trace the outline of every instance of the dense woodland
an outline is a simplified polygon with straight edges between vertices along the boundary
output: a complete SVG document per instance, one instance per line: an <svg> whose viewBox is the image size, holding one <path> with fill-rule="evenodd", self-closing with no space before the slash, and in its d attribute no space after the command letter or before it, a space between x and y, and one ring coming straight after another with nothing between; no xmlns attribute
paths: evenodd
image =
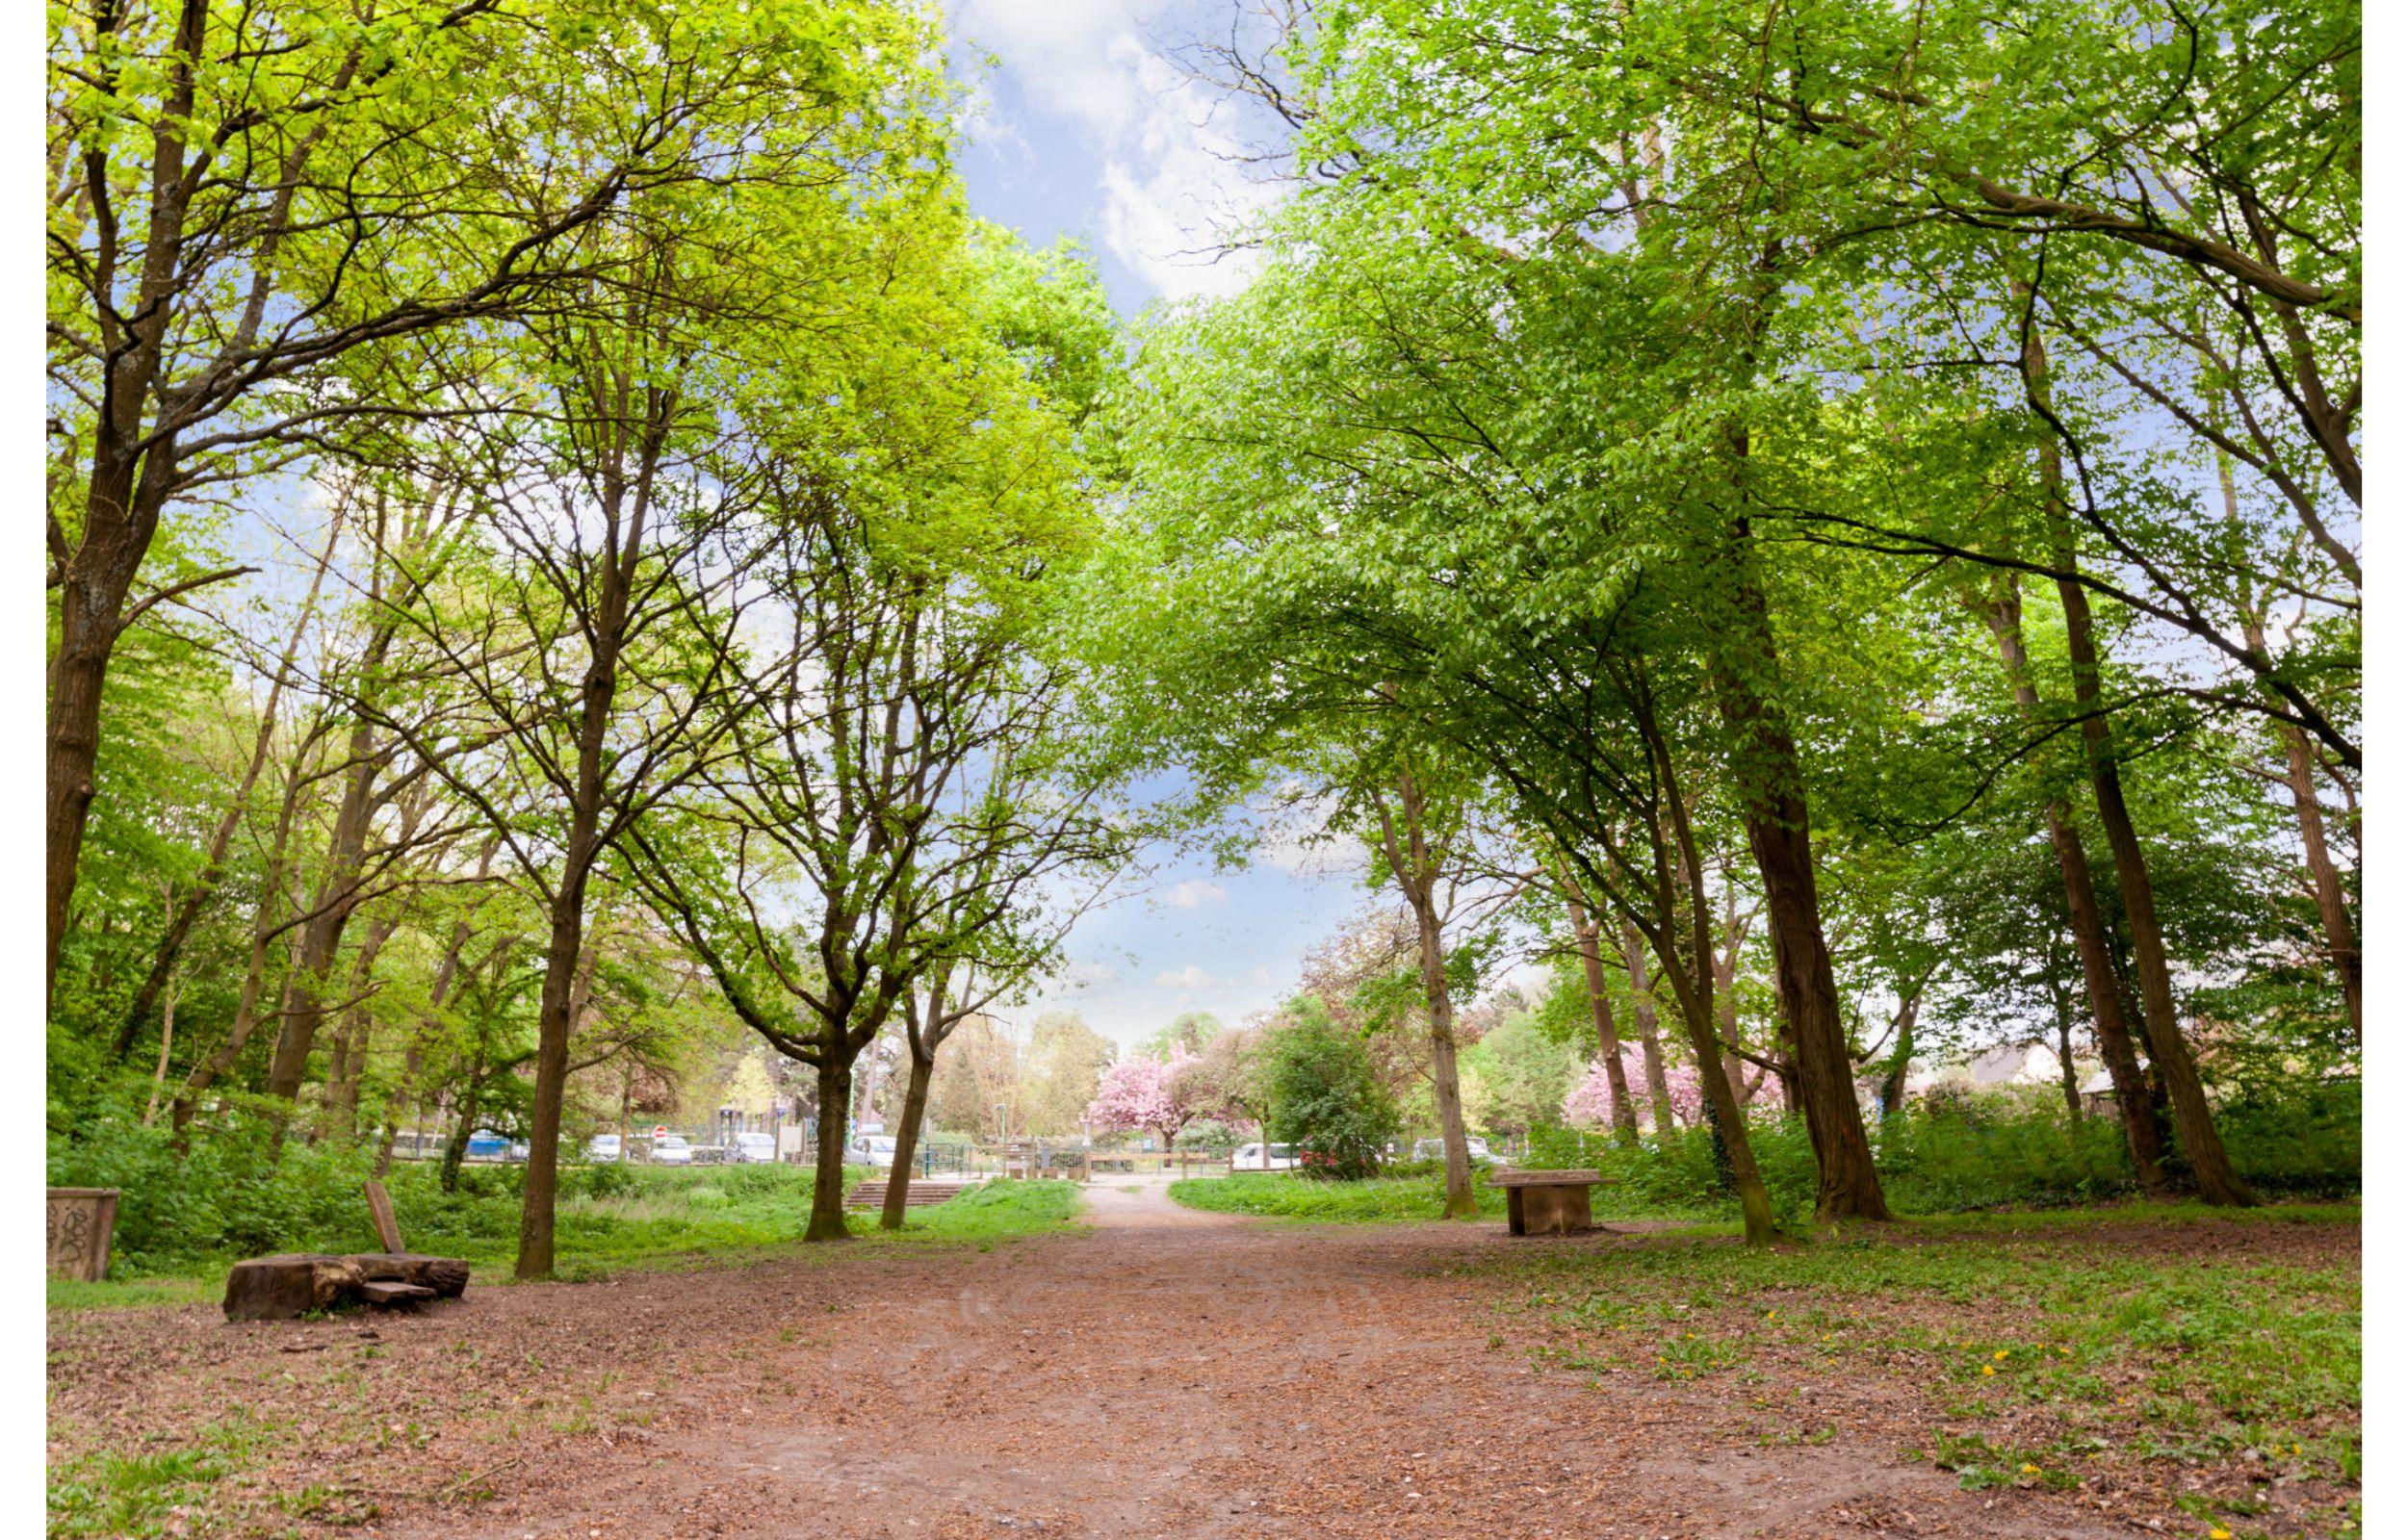
<svg viewBox="0 0 2407 1540"><path fill-rule="evenodd" d="M1759 1150L1801 1149L1821 1219L1890 1219L1913 1066L2039 1041L2062 1066L2049 1119L2097 1130L2137 1192L2259 1200L2227 1130L2351 1090L2360 1052L2361 145L2358 14L2346 5L1557 5L1338 0L1243 8L1180 56L1262 132L1272 211L1227 238L1252 275L1241 294L1115 318L1080 250L1034 249L968 212L936 12L883 0L678 6L567 0L353 8L100 0L49 13L46 966L52 1179L249 1184L382 1167L401 1128L505 1128L528 1140L516 1270L553 1272L564 1148L761 1048L819 1123L808 1237L841 1237L842 1140L867 1053L905 1149L926 1125L972 1126L1034 1056L1050 1124L1080 1123L1109 1046L1068 1020L997 1050L991 1015L1057 974L1071 927L1162 849L1242 847L1230 810L1275 807L1367 858L1378 899L1312 956L1279 1019L1152 1044L1198 1117L1272 1128L1307 1101L1388 1109L1331 1137L1349 1159L1408 1125L1442 1138L1448 1212L1473 1212L1470 1129L1526 1134L1586 1116L1625 1147L1695 1126L1754 1241L1777 1222ZM1534 959L1550 986L1504 1003L1495 981Z"/></svg>

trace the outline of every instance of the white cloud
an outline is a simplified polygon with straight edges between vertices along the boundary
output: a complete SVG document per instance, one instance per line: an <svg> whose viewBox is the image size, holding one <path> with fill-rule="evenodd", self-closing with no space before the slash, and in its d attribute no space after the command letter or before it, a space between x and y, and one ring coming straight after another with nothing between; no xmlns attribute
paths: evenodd
<svg viewBox="0 0 2407 1540"><path fill-rule="evenodd" d="M1263 862L1290 875L1313 877L1360 876L1367 871L1367 854L1359 841L1341 833L1332 835L1326 826L1337 808L1333 796L1300 800L1278 808L1255 844L1255 856Z"/></svg>
<svg viewBox="0 0 2407 1540"><path fill-rule="evenodd" d="M1030 105L1068 120L1100 158L1098 222L1101 243L1162 294L1176 297L1233 293L1251 276L1251 254L1227 249L1227 234L1271 202L1275 192L1248 176L1240 161L1244 145L1214 123L1216 108L1227 114L1213 90L1189 81L1175 64L1148 44L1139 29L1166 10L1165 0L961 0L955 13L955 36L992 50ZM979 104L980 137L992 141L1025 143L1025 136L991 104Z"/></svg>
<svg viewBox="0 0 2407 1540"><path fill-rule="evenodd" d="M1197 964L1189 964L1180 969L1164 971L1156 975L1152 983L1159 988L1197 990L1208 988L1219 982L1215 976Z"/></svg>
<svg viewBox="0 0 2407 1540"><path fill-rule="evenodd" d="M1227 890L1219 884L1208 881L1192 879L1177 883L1164 893L1164 901L1173 908L1192 909L1222 901L1227 897Z"/></svg>
<svg viewBox="0 0 2407 1540"><path fill-rule="evenodd" d="M1073 988L1105 982L1117 977L1117 970L1111 963L1097 962L1072 962L1057 976Z"/></svg>

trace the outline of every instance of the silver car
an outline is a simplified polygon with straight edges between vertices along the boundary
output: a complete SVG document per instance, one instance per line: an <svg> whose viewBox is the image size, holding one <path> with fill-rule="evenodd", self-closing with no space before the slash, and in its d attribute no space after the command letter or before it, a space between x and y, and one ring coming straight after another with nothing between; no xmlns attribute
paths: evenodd
<svg viewBox="0 0 2407 1540"><path fill-rule="evenodd" d="M1424 1139L1416 1142L1412 1155L1413 1161L1444 1161L1445 1155L1443 1139ZM1471 1161L1499 1164L1491 1154L1484 1139L1476 1137L1465 1137L1466 1157Z"/></svg>

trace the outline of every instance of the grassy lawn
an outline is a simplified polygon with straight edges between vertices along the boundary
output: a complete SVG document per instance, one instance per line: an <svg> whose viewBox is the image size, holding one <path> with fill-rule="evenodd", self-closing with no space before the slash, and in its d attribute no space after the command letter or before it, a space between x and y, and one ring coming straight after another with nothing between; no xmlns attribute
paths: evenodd
<svg viewBox="0 0 2407 1540"><path fill-rule="evenodd" d="M1366 1222L1436 1219L1442 1216L1444 1188L1441 1176L1374 1179L1351 1182L1308 1180L1287 1173L1246 1172L1218 1178L1183 1180L1169 1186L1170 1198L1182 1205L1200 1210L1313 1221ZM1503 1219L1505 1212L1505 1193L1476 1183L1474 1190L1482 1218Z"/></svg>
<svg viewBox="0 0 2407 1540"><path fill-rule="evenodd" d="M558 1205L556 1275L566 1281L592 1281L621 1270L733 1266L790 1253L824 1258L831 1250L800 1247L796 1241L808 1212L811 1172L796 1167L642 1170L631 1190L600 1196L569 1196ZM901 1232L882 1232L873 1212L855 1212L849 1219L856 1238L872 1245L979 1244L1066 1228L1076 1206L1075 1185L1070 1183L992 1181L943 1204L911 1209ZM516 1248L517 1199L499 1190L437 1201L419 1194L414 1205L396 1193L405 1241L415 1249L470 1260L478 1287L507 1283ZM55 1310L195 1304L218 1300L235 1255L169 1259L158 1274L92 1283L50 1280L47 1305ZM375 1245L372 1236L296 1237L289 1249L353 1250ZM868 1172L847 1172L847 1183Z"/></svg>
<svg viewBox="0 0 2407 1540"><path fill-rule="evenodd" d="M1716 1395L1763 1416L1766 1442L1817 1442L1829 1408L1799 1394L1802 1383L1835 1381L1884 1399L1900 1419L1900 1453L1954 1473L1967 1490L2018 1484L2070 1490L2102 1478L2186 1488L2201 1471L2210 1478L2171 1499L2203 1526L2247 1540L2275 1482L2320 1494L2326 1533L2351 1533L2361 1456L2361 1285L2349 1238L2361 1216L2356 1204L2285 1205L2237 1215L2191 1205L1942 1218L1753 1251L1721 1238L1662 1237L1597 1247L1518 1249L1464 1269L1509 1286L1494 1347L1518 1346L1549 1365L1600 1378L1709 1383Z"/></svg>

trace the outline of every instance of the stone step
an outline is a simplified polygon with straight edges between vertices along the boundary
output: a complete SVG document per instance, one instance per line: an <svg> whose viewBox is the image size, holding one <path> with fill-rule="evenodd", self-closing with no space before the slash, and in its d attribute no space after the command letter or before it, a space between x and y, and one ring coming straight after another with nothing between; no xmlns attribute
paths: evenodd
<svg viewBox="0 0 2407 1540"><path fill-rule="evenodd" d="M401 1282L370 1281L362 1284L359 1289L362 1298L371 1304L386 1306L437 1297L437 1291L427 1287Z"/></svg>

